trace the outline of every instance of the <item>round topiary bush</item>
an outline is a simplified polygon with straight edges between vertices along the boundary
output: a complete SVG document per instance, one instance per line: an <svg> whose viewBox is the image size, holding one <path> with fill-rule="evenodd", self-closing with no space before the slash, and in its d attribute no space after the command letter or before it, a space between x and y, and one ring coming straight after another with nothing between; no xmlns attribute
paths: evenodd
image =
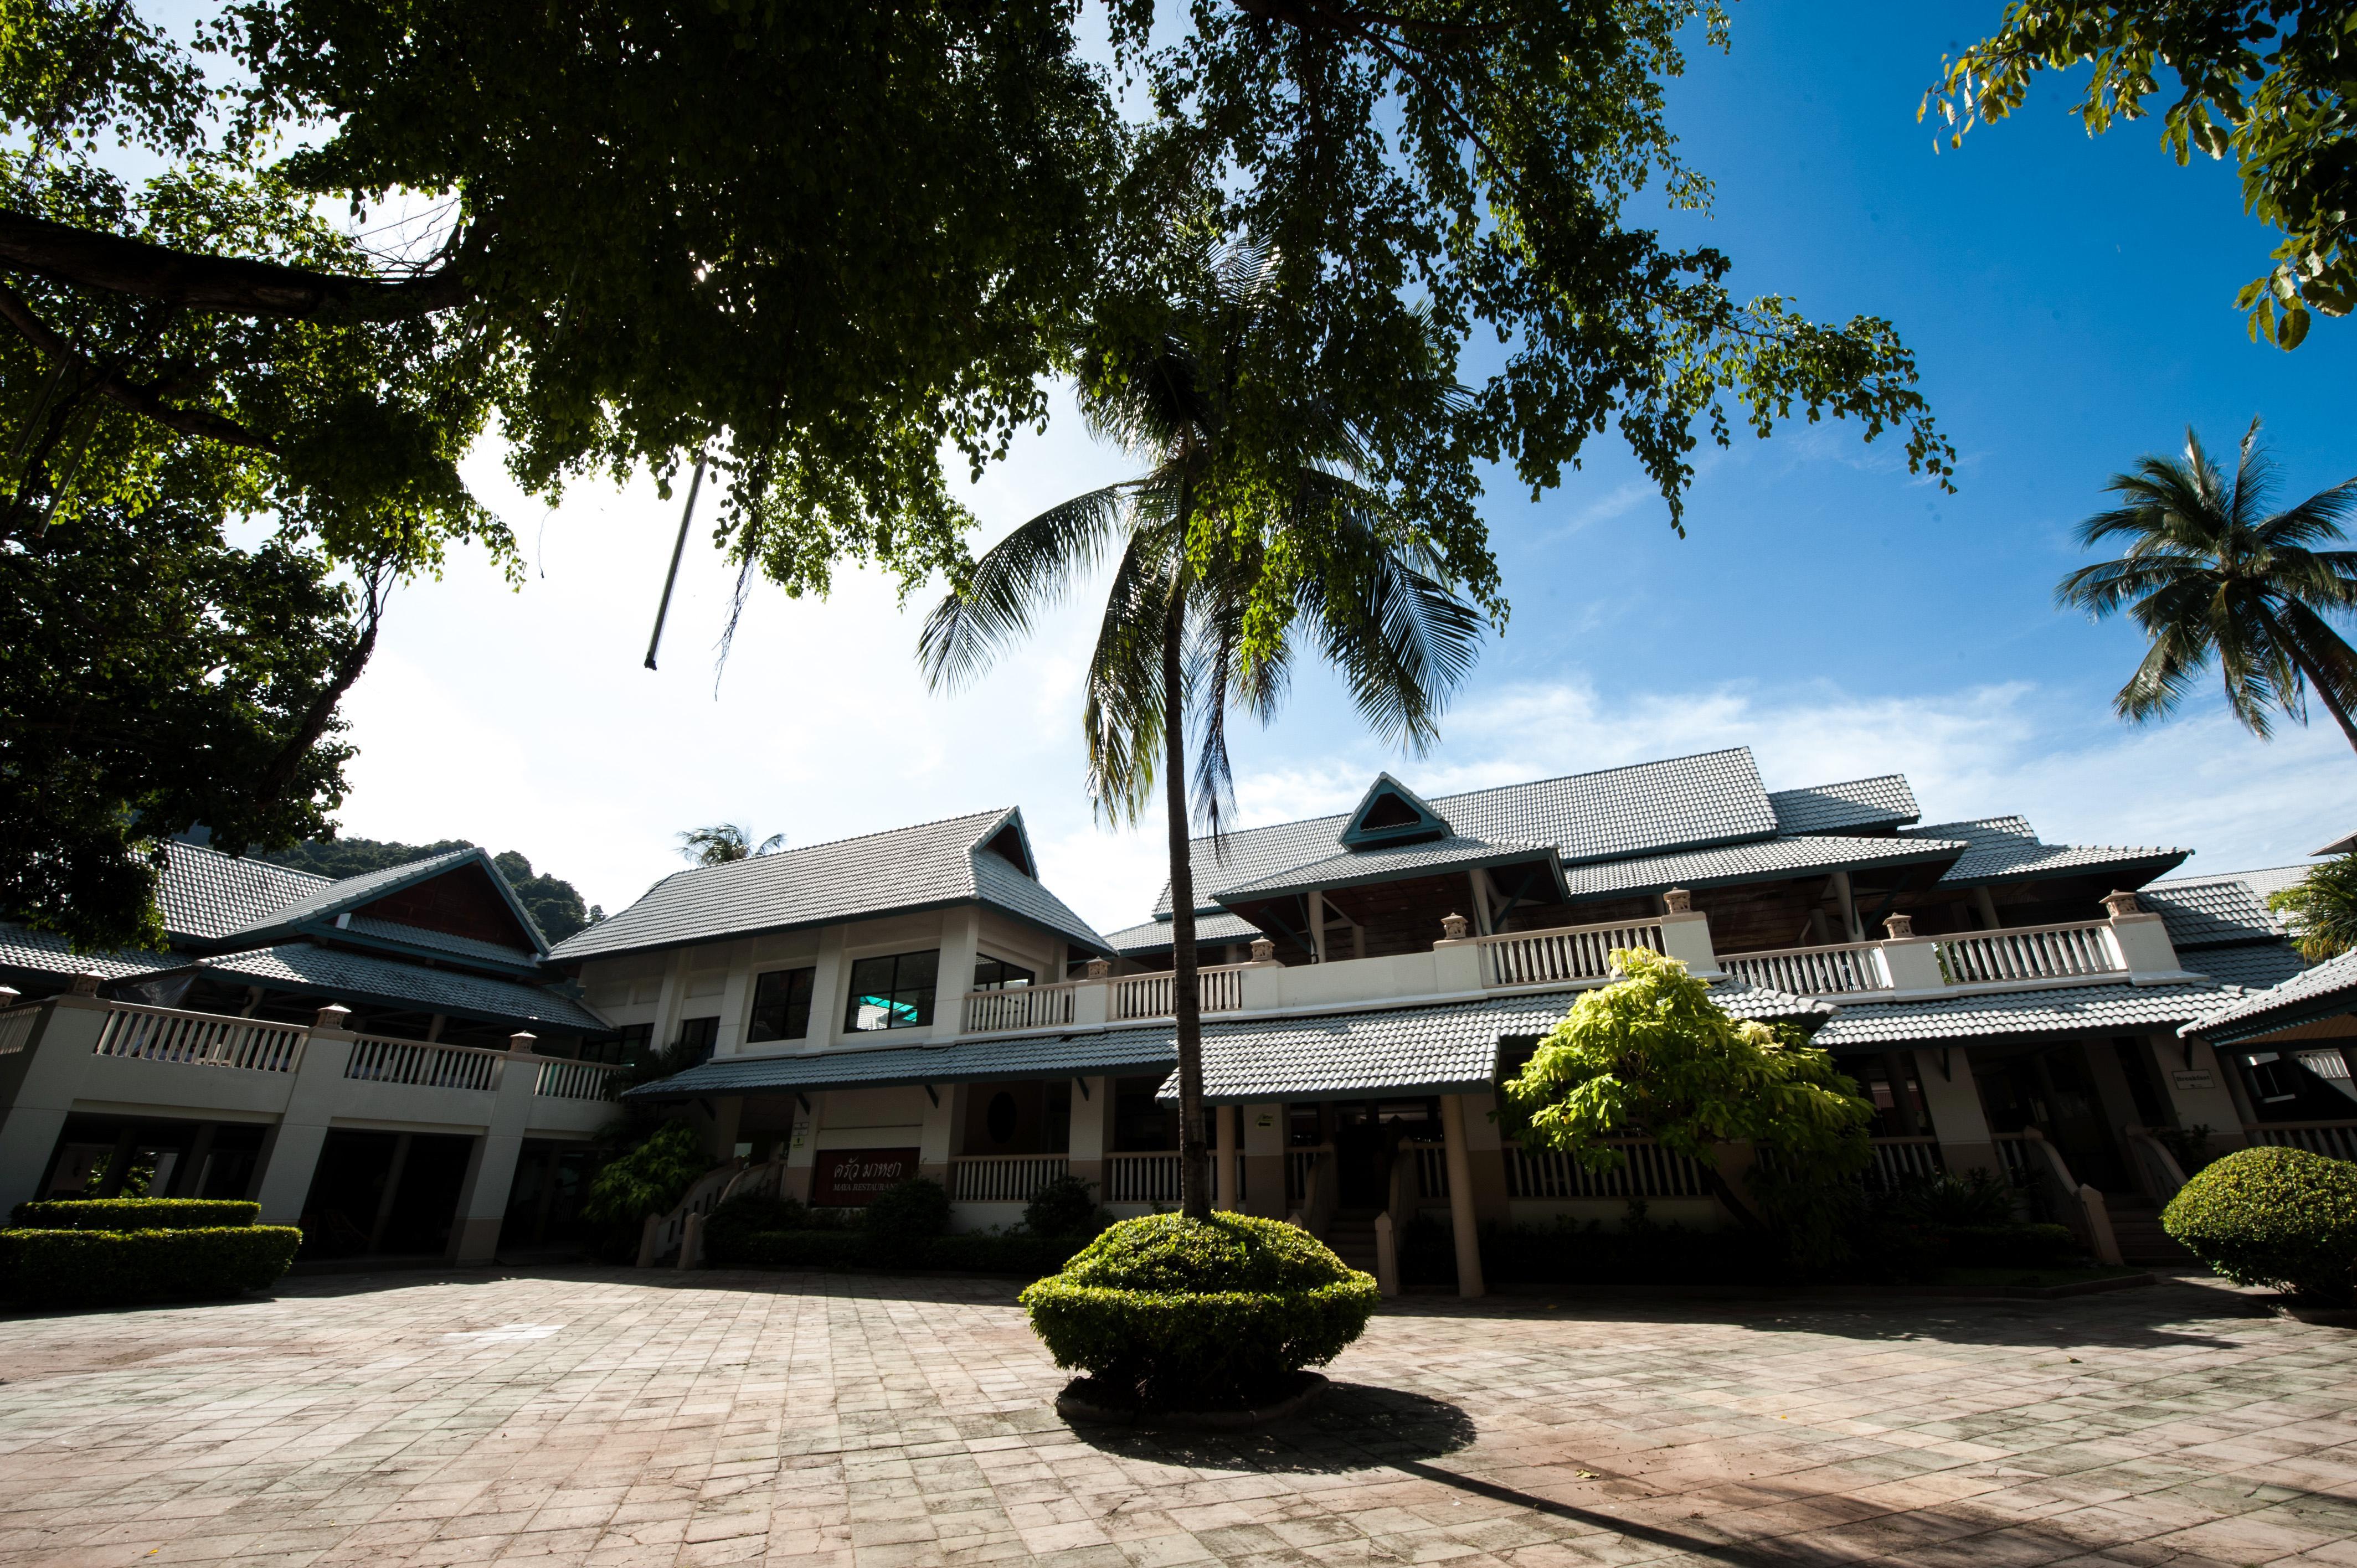
<svg viewBox="0 0 2357 1568"><path fill-rule="evenodd" d="M1374 1279L1351 1269L1308 1232L1282 1221L1224 1213L1201 1221L1167 1213L1120 1222L1106 1230L1057 1274L1029 1285L1019 1298L1059 1366L1088 1371L1092 1402L1146 1409L1215 1409L1248 1406L1289 1393L1302 1369L1329 1361L1361 1333L1380 1297Z"/></svg>
<svg viewBox="0 0 2357 1568"><path fill-rule="evenodd" d="M2357 1264L2357 1165L2285 1146L2261 1146L2236 1151L2214 1161L2191 1177L2161 1214L2165 1230L2219 1273L2238 1283L2273 1286L2319 1303L2345 1303L2352 1295L2352 1264Z"/></svg>

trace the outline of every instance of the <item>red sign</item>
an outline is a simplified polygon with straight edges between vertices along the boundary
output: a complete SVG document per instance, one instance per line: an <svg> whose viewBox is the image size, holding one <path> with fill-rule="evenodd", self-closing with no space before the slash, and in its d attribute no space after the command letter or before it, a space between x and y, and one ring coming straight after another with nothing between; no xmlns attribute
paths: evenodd
<svg viewBox="0 0 2357 1568"><path fill-rule="evenodd" d="M920 1150L913 1148L820 1151L815 1157L811 1205L821 1208L866 1206L880 1191L917 1176Z"/></svg>

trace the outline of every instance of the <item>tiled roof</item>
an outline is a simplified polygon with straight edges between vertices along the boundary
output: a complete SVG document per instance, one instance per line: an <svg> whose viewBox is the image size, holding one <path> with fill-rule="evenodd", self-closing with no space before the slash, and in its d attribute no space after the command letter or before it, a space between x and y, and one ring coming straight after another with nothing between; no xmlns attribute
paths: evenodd
<svg viewBox="0 0 2357 1568"><path fill-rule="evenodd" d="M252 922L251 926L284 926L348 909L372 901L401 886L438 875L474 857L489 858L481 851L469 846L323 884L305 896L272 912L267 920Z"/></svg>
<svg viewBox="0 0 2357 1568"><path fill-rule="evenodd" d="M1549 845L1492 842L1449 836L1419 843L1342 853L1302 865L1273 872L1251 882L1218 887L1211 896L1226 904L1286 893L1389 881L1436 870L1465 870L1540 858L1552 872L1558 864Z"/></svg>
<svg viewBox="0 0 2357 1568"><path fill-rule="evenodd" d="M335 885L329 879L254 859L230 856L206 847L175 840L166 847L166 864L156 897L166 929L175 936L201 940L219 940L265 922L293 905Z"/></svg>
<svg viewBox="0 0 2357 1568"><path fill-rule="evenodd" d="M1959 843L1916 837L1854 837L1813 835L1764 841L1568 868L1565 876L1573 900L1629 895L1678 886L1704 887L1773 875L1797 875L1841 869L1944 861L1963 850Z"/></svg>
<svg viewBox="0 0 2357 1568"><path fill-rule="evenodd" d="M702 1095L781 1092L836 1088L936 1084L993 1079L1151 1072L1167 1069L1175 1058L1169 1030L1029 1036L963 1042L944 1047L913 1046L890 1048L759 1057L718 1057L684 1072L628 1092L627 1099L661 1101L684 1100Z"/></svg>
<svg viewBox="0 0 2357 1568"><path fill-rule="evenodd" d="M2231 1043L2343 1011L2357 1010L2357 950L2328 960L2267 990L2243 994L2190 1021L2181 1033L2203 1035L2219 1043Z"/></svg>
<svg viewBox="0 0 2357 1568"><path fill-rule="evenodd" d="M1893 774L1840 783L1770 792L1769 799L1781 832L1792 834L1833 832L1869 825L1896 825L1915 822L1921 813L1905 777Z"/></svg>
<svg viewBox="0 0 2357 1568"><path fill-rule="evenodd" d="M2144 887L2137 896L2143 906L2162 917L2172 942L2179 950L2276 940L2283 930L2254 889L2236 877L2201 880L2183 880Z"/></svg>
<svg viewBox="0 0 2357 1568"><path fill-rule="evenodd" d="M11 924L0 924L0 973L17 972L55 977L63 982L82 972L96 972L104 981L181 966L187 961L171 955L134 951L91 954L73 954L63 937Z"/></svg>
<svg viewBox="0 0 2357 1568"><path fill-rule="evenodd" d="M233 976L272 987L323 993L346 1004L376 1003L528 1026L536 1025L573 1032L606 1032L612 1026L586 1005L541 987L301 943L290 943L205 958L197 963L209 975Z"/></svg>
<svg viewBox="0 0 2357 1568"><path fill-rule="evenodd" d="M1129 954L1168 949L1173 943L1171 922L1167 919L1150 920L1107 935L1105 940L1117 953ZM1247 942L1264 934L1243 918L1220 910L1196 916L1198 944Z"/></svg>
<svg viewBox="0 0 2357 1568"><path fill-rule="evenodd" d="M1430 804L1463 838L1548 844L1568 864L1764 836L1776 832L1776 818L1748 746L1431 799ZM1253 883L1276 871L1324 858L1336 851L1348 813L1224 834L1218 857L1209 837L1193 841L1194 882L1199 891ZM1167 885L1155 912L1168 911Z"/></svg>
<svg viewBox="0 0 2357 1568"><path fill-rule="evenodd" d="M2266 990L2304 972L2308 966L2288 942L2280 941L2203 948L2179 953L2182 966L2224 984L2238 986L2247 991Z"/></svg>
<svg viewBox="0 0 2357 1568"><path fill-rule="evenodd" d="M2017 815L1901 829L1900 837L1964 841L1972 846L1941 879L1942 884L1964 886L2038 879L2115 866L2147 878L2182 861L2190 852L2168 848L2054 845L2040 843L2028 822Z"/></svg>
<svg viewBox="0 0 2357 1568"><path fill-rule="evenodd" d="M1971 1039L1987 1036L2147 1028L2179 1025L2211 1006L2222 993L2216 988L2198 985L2139 986L2119 983L2007 993L1991 993L1901 1003L1844 1004L1813 1037L1813 1043L1835 1051L1874 1048L1910 1042Z"/></svg>
<svg viewBox="0 0 2357 1568"><path fill-rule="evenodd" d="M535 965L539 956L529 950L489 942L438 930L369 916L353 915L346 928L351 934L446 951L455 955L509 964Z"/></svg>
<svg viewBox="0 0 2357 1568"><path fill-rule="evenodd" d="M722 865L683 871L666 878L624 910L556 945L552 957L570 961L979 901L1028 918L1093 950L1104 947L1101 938L1049 891L993 851L979 847L1017 814L1002 809L845 840L794 848Z"/></svg>

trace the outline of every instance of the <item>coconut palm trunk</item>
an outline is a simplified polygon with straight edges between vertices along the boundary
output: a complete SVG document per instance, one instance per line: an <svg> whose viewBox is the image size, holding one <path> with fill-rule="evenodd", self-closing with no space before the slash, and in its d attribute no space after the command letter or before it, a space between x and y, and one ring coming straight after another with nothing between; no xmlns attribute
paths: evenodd
<svg viewBox="0 0 2357 1568"><path fill-rule="evenodd" d="M1161 655L1164 693L1165 792L1173 920L1172 1004L1179 1100L1182 1211L1191 1218L1207 1219L1211 1210L1208 1152L1203 1134L1203 1086L1200 1014L1195 929L1195 899L1191 873L1190 816L1188 795L1182 659L1185 624L1186 593L1183 574L1174 583L1163 628Z"/></svg>

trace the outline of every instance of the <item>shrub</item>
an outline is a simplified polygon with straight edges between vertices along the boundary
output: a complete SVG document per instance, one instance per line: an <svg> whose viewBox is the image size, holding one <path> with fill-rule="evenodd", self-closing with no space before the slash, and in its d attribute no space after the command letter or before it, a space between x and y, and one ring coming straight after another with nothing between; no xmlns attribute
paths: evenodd
<svg viewBox="0 0 2357 1568"><path fill-rule="evenodd" d="M764 1233L809 1230L809 1211L800 1201L760 1194L738 1194L715 1208L704 1221L705 1259L714 1266L733 1266L748 1261L739 1253L749 1239Z"/></svg>
<svg viewBox="0 0 2357 1568"><path fill-rule="evenodd" d="M252 1226L259 1216L260 1205L251 1201L134 1198L93 1200L28 1201L17 1204L11 1213L11 1225L19 1228L43 1230L124 1230L208 1229Z"/></svg>
<svg viewBox="0 0 2357 1568"><path fill-rule="evenodd" d="M1019 1298L1058 1365L1091 1372L1111 1397L1153 1407L1181 1402L1199 1408L1247 1403L1280 1391L1293 1372L1330 1360L1361 1333L1379 1299L1374 1279L1351 1270L1309 1234L1283 1221L1219 1213L1206 1221L1165 1213L1110 1226L1055 1275L1028 1286Z"/></svg>
<svg viewBox="0 0 2357 1568"><path fill-rule="evenodd" d="M713 1166L699 1135L683 1122L667 1122L644 1142L607 1164L591 1178L581 1213L591 1221L630 1230L635 1243L635 1230L647 1215L665 1213L676 1206L695 1180Z"/></svg>
<svg viewBox="0 0 2357 1568"><path fill-rule="evenodd" d="M1022 1230L1007 1232L973 1232L938 1236L926 1244L921 1256L925 1267L952 1272L1015 1275L1034 1280L1060 1272L1086 1243L1087 1238L1077 1235L1041 1235Z"/></svg>
<svg viewBox="0 0 2357 1568"><path fill-rule="evenodd" d="M104 1230L13 1229L0 1231L0 1283L10 1295L29 1305L115 1305L225 1297L268 1286L287 1270L302 1240L302 1231L293 1227L244 1225L198 1229Z"/></svg>
<svg viewBox="0 0 2357 1568"><path fill-rule="evenodd" d="M920 1242L942 1234L947 1229L950 1217L950 1200L945 1188L936 1180L920 1176L899 1182L875 1195L865 1211L864 1229L879 1242L888 1246Z"/></svg>
<svg viewBox="0 0 2357 1568"><path fill-rule="evenodd" d="M1025 1208L1022 1222L1024 1229L1039 1236L1061 1237L1092 1234L1103 1227L1103 1219L1093 1196L1093 1184L1068 1174L1042 1185Z"/></svg>
<svg viewBox="0 0 2357 1568"><path fill-rule="evenodd" d="M732 1237L725 1245L707 1235L707 1258L715 1266L846 1269L866 1265L871 1247L867 1238L855 1231L837 1230L784 1230L748 1232Z"/></svg>
<svg viewBox="0 0 2357 1568"><path fill-rule="evenodd" d="M2005 1178L1986 1170L1975 1169L1961 1173L1943 1173L1934 1177L1910 1177L1877 1199L1873 1206L1879 1217L1894 1222L1947 1229L2006 1227L2014 1223L2014 1189Z"/></svg>
<svg viewBox="0 0 2357 1568"><path fill-rule="evenodd" d="M2351 1297L2352 1263L2357 1263L2357 1165L2297 1149L2263 1145L2226 1154L2192 1176L2161 1214L2167 1232L2219 1273L2237 1283L2273 1286L2310 1300L2343 1303Z"/></svg>

